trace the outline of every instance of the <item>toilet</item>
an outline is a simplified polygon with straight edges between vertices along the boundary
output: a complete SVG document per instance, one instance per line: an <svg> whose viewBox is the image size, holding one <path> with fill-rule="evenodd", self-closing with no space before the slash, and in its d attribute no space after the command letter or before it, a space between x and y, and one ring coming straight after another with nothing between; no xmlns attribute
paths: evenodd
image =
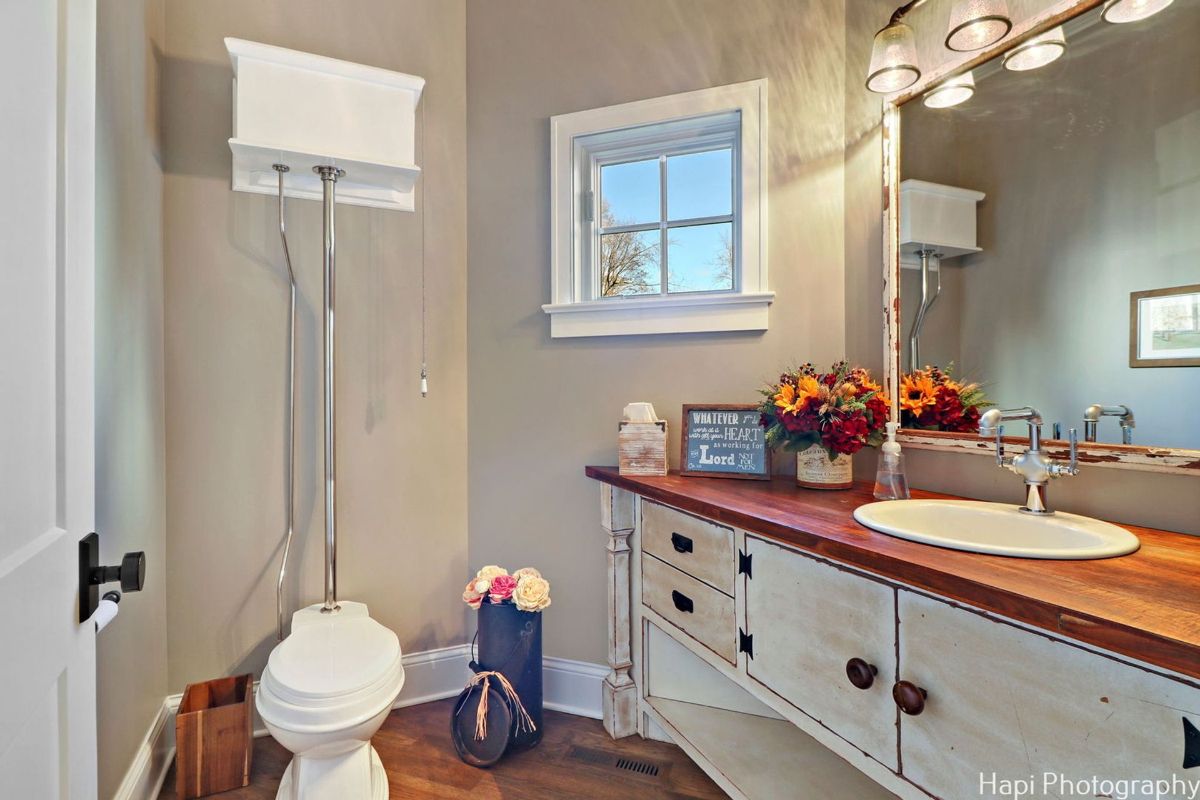
<svg viewBox="0 0 1200 800"><path fill-rule="evenodd" d="M395 633L370 618L366 604L342 601L339 612L323 613L320 603L293 613L291 634L271 652L256 697L257 709L271 735L295 755L284 774L277 795L278 800L387 800L389 783L379 757L370 742L389 712L404 683L400 646Z"/></svg>

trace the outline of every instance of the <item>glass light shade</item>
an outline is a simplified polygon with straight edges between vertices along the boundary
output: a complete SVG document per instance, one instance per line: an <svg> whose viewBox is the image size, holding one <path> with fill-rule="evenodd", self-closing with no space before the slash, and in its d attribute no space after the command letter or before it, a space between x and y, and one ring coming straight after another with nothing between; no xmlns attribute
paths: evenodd
<svg viewBox="0 0 1200 800"><path fill-rule="evenodd" d="M1006 69L1014 71L1026 71L1036 69L1046 65L1059 58L1066 51L1066 39L1061 26L1029 39L1006 53L1003 59L1003 64Z"/></svg>
<svg viewBox="0 0 1200 800"><path fill-rule="evenodd" d="M1106 5L1102 13L1102 17L1106 22L1119 24L1135 22L1148 18L1169 6L1174 0L1111 0Z"/></svg>
<svg viewBox="0 0 1200 800"><path fill-rule="evenodd" d="M1012 27L1012 23L1005 0L958 0L952 8L945 45L950 50L961 52L974 51L988 46L998 41L1008 34Z"/></svg>
<svg viewBox="0 0 1200 800"><path fill-rule="evenodd" d="M947 108L960 104L970 99L974 94L975 86L972 72L968 71L962 75L953 78L929 90L924 96L923 102L925 106L936 109Z"/></svg>
<svg viewBox="0 0 1200 800"><path fill-rule="evenodd" d="M884 94L900 91L914 84L920 77L921 73L917 66L915 38L913 31L909 26L900 21L889 25L877 33L874 40L866 87L873 92Z"/></svg>

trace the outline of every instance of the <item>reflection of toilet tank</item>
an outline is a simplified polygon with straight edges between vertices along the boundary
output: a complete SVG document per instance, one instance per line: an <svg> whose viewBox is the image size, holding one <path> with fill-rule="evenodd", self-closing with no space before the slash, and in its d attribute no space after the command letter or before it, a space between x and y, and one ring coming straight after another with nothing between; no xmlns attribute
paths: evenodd
<svg viewBox="0 0 1200 800"><path fill-rule="evenodd" d="M278 177L271 164L282 163L291 167L285 178L286 196L318 200L322 197L321 179L311 169L319 165L335 165L347 173L337 184L336 202L405 211L413 211L413 188L420 171L415 164L415 110L426 82L421 77L229 37L225 41L233 67L233 137L228 141L233 155L233 190L276 195Z"/></svg>
<svg viewBox="0 0 1200 800"><path fill-rule="evenodd" d="M916 253L923 249L929 249L941 254L941 261L980 251L976 243L976 205L985 198L985 194L978 191L908 178L900 183L900 229L899 234L902 268L919 268L920 263Z"/></svg>

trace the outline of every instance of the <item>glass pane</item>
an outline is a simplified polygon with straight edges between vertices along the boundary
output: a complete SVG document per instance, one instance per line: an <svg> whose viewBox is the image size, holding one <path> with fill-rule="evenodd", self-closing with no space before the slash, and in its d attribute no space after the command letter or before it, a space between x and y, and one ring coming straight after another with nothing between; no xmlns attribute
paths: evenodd
<svg viewBox="0 0 1200 800"><path fill-rule="evenodd" d="M668 229L668 292L720 291L733 289L733 258L734 254L731 222L673 228Z"/></svg>
<svg viewBox="0 0 1200 800"><path fill-rule="evenodd" d="M601 166L601 222L603 227L654 222L661 220L659 163L657 159Z"/></svg>
<svg viewBox="0 0 1200 800"><path fill-rule="evenodd" d="M660 230L607 234L601 236L600 293L602 297L659 294L661 289Z"/></svg>
<svg viewBox="0 0 1200 800"><path fill-rule="evenodd" d="M726 215L732 213L732 149L717 150L667 157L667 180L668 220L679 220Z"/></svg>

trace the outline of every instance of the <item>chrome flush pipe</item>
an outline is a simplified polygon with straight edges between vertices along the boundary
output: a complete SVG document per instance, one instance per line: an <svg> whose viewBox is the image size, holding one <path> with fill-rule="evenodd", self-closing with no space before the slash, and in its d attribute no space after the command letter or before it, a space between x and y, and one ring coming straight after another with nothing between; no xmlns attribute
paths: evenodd
<svg viewBox="0 0 1200 800"><path fill-rule="evenodd" d="M287 489L286 512L286 533L277 582L277 637L281 642L284 637L284 605L283 596L287 565L294 532L295 398L295 360L297 287L286 236L284 194L284 175L290 168L283 164L273 164L278 180L278 223L284 257L288 272L289 288L288 333L288 371L287 386L288 408L288 436L286 450L286 479Z"/></svg>
<svg viewBox="0 0 1200 800"><path fill-rule="evenodd" d="M1125 405L1106 406L1094 404L1085 409L1084 416L1085 442L1097 442L1098 424L1102 416L1114 416L1120 418L1123 444L1132 444L1132 435L1135 422L1133 410Z"/></svg>
<svg viewBox="0 0 1200 800"><path fill-rule="evenodd" d="M920 335L927 314L934 303L940 295L941 287L941 270L940 259L933 250L923 249L916 252L920 258L921 280L921 288L920 303L912 327L910 335L910 371L915 372L924 366L920 357ZM929 295L930 264L930 258L938 259L937 278L936 287L932 296Z"/></svg>
<svg viewBox="0 0 1200 800"><path fill-rule="evenodd" d="M336 513L335 490L336 453L335 430L335 329L334 320L335 298L335 193L336 181L346 173L333 166L325 165L312 168L320 175L323 189L323 229L324 241L323 264L324 284L323 301L324 379L324 448L325 476L325 596L322 613L338 612L336 578Z"/></svg>

